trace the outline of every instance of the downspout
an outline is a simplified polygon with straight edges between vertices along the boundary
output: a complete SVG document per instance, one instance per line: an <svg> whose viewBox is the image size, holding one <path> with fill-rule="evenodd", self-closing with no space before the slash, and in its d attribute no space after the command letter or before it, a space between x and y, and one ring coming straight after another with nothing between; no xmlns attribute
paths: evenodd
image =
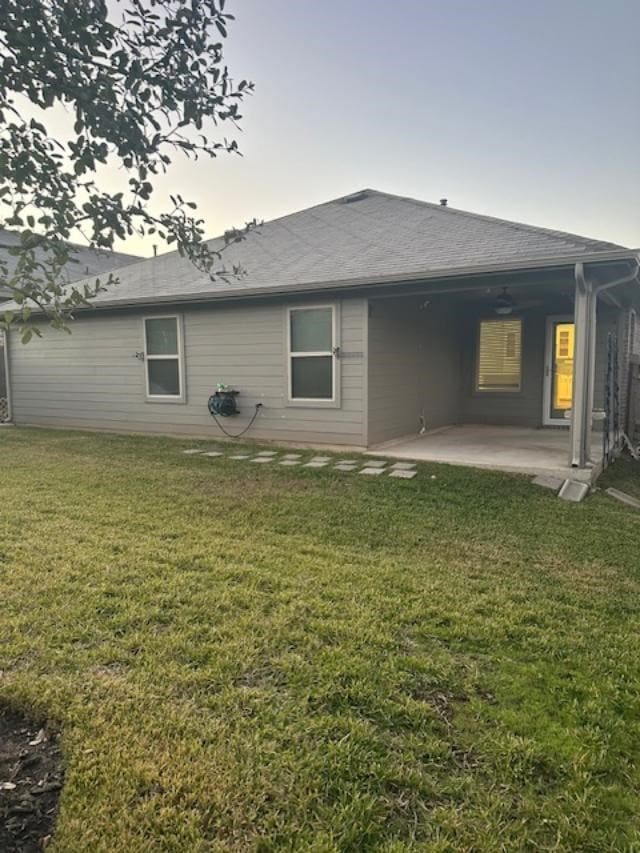
<svg viewBox="0 0 640 853"><path fill-rule="evenodd" d="M574 395L571 428L571 446L570 463L572 467L585 468L590 461L593 410L595 389L596 336L597 328L597 300L602 293L620 285L630 283L637 279L640 269L640 264L636 259L634 271L612 281L595 286L586 278L583 263L579 262L575 264L576 298L575 302L574 387Z"/></svg>
<svg viewBox="0 0 640 853"><path fill-rule="evenodd" d="M589 397L589 379L591 360L592 335L590 330L592 313L593 291L592 283L586 280L582 261L575 264L574 274L576 286L574 316L575 337L574 346L574 381L570 438L570 463L571 467L586 468L588 459L586 432L586 423L592 421L588 415Z"/></svg>

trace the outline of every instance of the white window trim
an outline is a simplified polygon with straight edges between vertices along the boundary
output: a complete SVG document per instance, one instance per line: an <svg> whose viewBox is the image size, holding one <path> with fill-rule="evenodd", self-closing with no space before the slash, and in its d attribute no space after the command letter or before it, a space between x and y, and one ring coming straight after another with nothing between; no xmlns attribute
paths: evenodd
<svg viewBox="0 0 640 853"><path fill-rule="evenodd" d="M182 316L175 314L164 314L160 315L149 315L142 318L143 326L144 360L146 401L154 403L176 403L181 404L186 402L185 375L184 365L183 326ZM177 337L177 354L148 354L147 346L146 321L151 320L162 320L172 319L176 321ZM167 395L151 394L149 386L149 378L148 365L149 361L174 360L178 358L179 395Z"/></svg>
<svg viewBox="0 0 640 853"><path fill-rule="evenodd" d="M474 381L474 393L482 396L493 395L506 395L511 396L515 394L522 394L523 382L522 383L524 342L524 324L523 317L505 316L503 317L481 317L477 323L476 357ZM520 362L519 383L517 388L501 388L497 389L483 388L479 386L480 362L481 332L482 323L487 322L503 322L517 320L520 324Z"/></svg>
<svg viewBox="0 0 640 853"><path fill-rule="evenodd" d="M340 406L339 368L339 360L335 353L339 348L339 306L334 303L313 303L288 306L285 312L286 333L287 389L287 405L291 406L336 408ZM330 309L332 320L332 341L330 350L297 352L291 350L291 315L298 310ZM315 357L325 357L330 356L332 360L332 398L308 398L294 397L292 386L293 377L292 358Z"/></svg>

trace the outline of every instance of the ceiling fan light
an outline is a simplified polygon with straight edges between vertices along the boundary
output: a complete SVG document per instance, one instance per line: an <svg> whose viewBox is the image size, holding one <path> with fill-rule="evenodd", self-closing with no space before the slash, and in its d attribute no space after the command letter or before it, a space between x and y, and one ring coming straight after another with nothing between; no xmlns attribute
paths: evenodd
<svg viewBox="0 0 640 853"><path fill-rule="evenodd" d="M509 293L507 287L504 287L501 294L495 299L494 308L495 313L499 315L509 315L513 312L515 304L513 298Z"/></svg>

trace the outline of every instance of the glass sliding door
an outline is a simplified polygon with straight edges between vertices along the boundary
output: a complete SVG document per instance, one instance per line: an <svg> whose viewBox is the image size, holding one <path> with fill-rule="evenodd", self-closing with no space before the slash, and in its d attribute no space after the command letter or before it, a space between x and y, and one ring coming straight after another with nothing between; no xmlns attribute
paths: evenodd
<svg viewBox="0 0 640 853"><path fill-rule="evenodd" d="M572 407L573 391L575 327L571 317L549 317L547 321L546 360L545 366L544 423L569 425L568 416Z"/></svg>

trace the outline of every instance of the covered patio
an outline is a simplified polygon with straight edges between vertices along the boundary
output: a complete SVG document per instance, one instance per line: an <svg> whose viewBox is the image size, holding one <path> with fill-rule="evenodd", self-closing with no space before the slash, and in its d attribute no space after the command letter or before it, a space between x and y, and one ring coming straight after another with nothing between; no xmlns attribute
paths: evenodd
<svg viewBox="0 0 640 853"><path fill-rule="evenodd" d="M392 293L369 300L369 401L368 419L369 453L396 459L440 462L592 484L603 468L602 429L605 415L617 409L622 381L623 342L628 340L627 322L639 265L611 264L598 268L579 263L561 268L539 269L460 280L455 286L430 285L410 293Z"/></svg>
<svg viewBox="0 0 640 853"><path fill-rule="evenodd" d="M396 439L375 447L368 451L370 455L401 460L425 461L491 469L536 476L549 476L561 479L570 479L590 483L601 470L602 450L601 435L591 443L591 457L594 461L594 466L583 468L571 467L568 462L570 437L568 429L541 429L513 426L462 424L441 427L423 434Z"/></svg>

